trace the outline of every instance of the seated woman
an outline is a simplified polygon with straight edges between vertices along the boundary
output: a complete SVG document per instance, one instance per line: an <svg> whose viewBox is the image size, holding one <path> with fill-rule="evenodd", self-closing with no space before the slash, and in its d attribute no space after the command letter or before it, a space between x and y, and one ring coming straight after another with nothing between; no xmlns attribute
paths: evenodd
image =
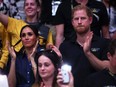
<svg viewBox="0 0 116 87"><path fill-rule="evenodd" d="M71 77L71 79L70 81L72 82L68 82L71 84L64 84L60 83L62 82L62 77L60 69L57 69L61 67L61 59L55 49L55 51L53 50L47 50L41 53L38 53L35 57L35 62L38 67L33 69L35 69L36 70L37 68L36 80L36 84L35 82L32 87L73 87L73 77L69 76ZM59 71L59 75L58 73Z"/></svg>
<svg viewBox="0 0 116 87"><path fill-rule="evenodd" d="M11 63L10 70L8 76L9 87L31 87L35 80L35 79L32 68L32 64L33 58L32 60L30 56L34 56L35 55L34 53L35 51L40 52L41 52L43 48L42 49L38 43L38 33L36 28L32 25L26 25L21 29L20 36L21 40L23 44L23 48L18 52L15 52L12 46L11 48L9 42L8 44L7 42L9 51L11 58Z"/></svg>
<svg viewBox="0 0 116 87"><path fill-rule="evenodd" d="M29 24L29 25L33 25L38 28L38 31L37 31L40 35L39 34L40 43L39 41L40 45L41 45L45 47L48 47L49 49L49 44L53 44L53 42L52 33L48 27L41 23L40 17L41 15L41 0L24 0L24 9L26 16L25 21L16 19L8 16L1 13L0 14L0 22L5 26L7 31L10 35L11 40L10 41L12 42L10 42L12 46L14 46L15 51L18 51L16 52L20 51L20 50L22 47L23 46L21 42L19 42L20 40L20 32L22 27Z"/></svg>
<svg viewBox="0 0 116 87"><path fill-rule="evenodd" d="M5 44L6 46L6 38L8 41L9 37L11 39L9 40L11 45L14 46L14 50L17 52L19 52L22 47L23 46L21 41L20 38L20 32L22 27L29 24L29 25L33 25L38 28L38 31L37 31L39 34L39 41L40 39L39 44L41 45L45 48L49 48L49 45L52 44L53 44L52 32L50 31L49 27L45 26L45 24L42 24L40 18L41 14L40 14L42 9L41 8L41 0L16 0L19 1L24 1L24 9L26 16L25 20L23 21L24 20L19 20L8 16L3 14L3 13L0 12L0 39L2 42L2 50L0 51L2 51L1 55L2 53L0 60L0 68L2 68L0 71L4 71L2 69L5 68L6 65L8 60L8 49L7 51ZM6 0L8 1L10 0ZM1 8L0 10L1 12Z"/></svg>

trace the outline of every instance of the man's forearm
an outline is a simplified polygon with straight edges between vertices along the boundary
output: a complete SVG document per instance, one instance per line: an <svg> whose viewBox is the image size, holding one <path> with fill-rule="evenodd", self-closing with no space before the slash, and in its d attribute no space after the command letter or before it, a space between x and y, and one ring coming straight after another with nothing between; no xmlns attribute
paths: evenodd
<svg viewBox="0 0 116 87"><path fill-rule="evenodd" d="M98 59L95 55L90 52L84 54L86 55L86 56L92 65L96 70L101 70L105 68L109 68L109 61L107 60L102 60Z"/></svg>

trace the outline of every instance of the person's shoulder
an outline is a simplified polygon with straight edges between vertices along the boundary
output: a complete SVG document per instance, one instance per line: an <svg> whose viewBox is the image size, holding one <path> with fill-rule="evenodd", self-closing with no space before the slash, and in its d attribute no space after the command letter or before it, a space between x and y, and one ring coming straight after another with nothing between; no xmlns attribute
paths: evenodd
<svg viewBox="0 0 116 87"><path fill-rule="evenodd" d="M105 6L102 2L94 0L92 1L91 1L88 3L94 6L101 7Z"/></svg>
<svg viewBox="0 0 116 87"><path fill-rule="evenodd" d="M104 4L100 1L94 0L91 0L90 3L100 4Z"/></svg>
<svg viewBox="0 0 116 87"><path fill-rule="evenodd" d="M107 69L103 69L103 70L96 72L90 75L90 77L97 78L101 78L98 76L102 76L104 74L105 75L107 71Z"/></svg>
<svg viewBox="0 0 116 87"><path fill-rule="evenodd" d="M8 17L8 20L9 22L14 21L15 22L27 24L26 22L20 19L17 19L12 17Z"/></svg>
<svg viewBox="0 0 116 87"><path fill-rule="evenodd" d="M68 44L72 44L73 42L74 41L65 40L60 44L66 44L64 45Z"/></svg>
<svg viewBox="0 0 116 87"><path fill-rule="evenodd" d="M43 24L41 24L40 27L41 28L49 30L50 29L47 25Z"/></svg>
<svg viewBox="0 0 116 87"><path fill-rule="evenodd" d="M60 47L60 49L64 49L71 48L75 46L74 42L67 40L68 41L64 40L61 44Z"/></svg>
<svg viewBox="0 0 116 87"><path fill-rule="evenodd" d="M61 4L59 6L60 9L63 9L68 7L68 9L71 5L71 1L63 1L65 2L61 2Z"/></svg>
<svg viewBox="0 0 116 87"><path fill-rule="evenodd" d="M93 40L103 42L109 42L107 43L111 42L111 40L106 38L100 37L96 35L94 35L93 38Z"/></svg>
<svg viewBox="0 0 116 87"><path fill-rule="evenodd" d="M111 41L111 39L103 38L101 38L101 41L105 44L103 45L109 46L109 45Z"/></svg>
<svg viewBox="0 0 116 87"><path fill-rule="evenodd" d="M103 69L103 70L96 72L90 75L86 78L86 82L88 80L89 81L96 82L101 79L105 78L107 73L107 69Z"/></svg>
<svg viewBox="0 0 116 87"><path fill-rule="evenodd" d="M99 71L89 75L90 76L87 76L84 83L84 87L102 87L104 86L100 86L104 84L101 82L105 82L108 78L107 77L107 73L106 69L103 70Z"/></svg>

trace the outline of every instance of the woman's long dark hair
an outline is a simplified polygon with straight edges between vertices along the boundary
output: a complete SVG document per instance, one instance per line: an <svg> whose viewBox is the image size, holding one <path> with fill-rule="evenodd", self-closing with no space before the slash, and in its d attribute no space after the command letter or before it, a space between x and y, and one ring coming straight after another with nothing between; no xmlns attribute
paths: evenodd
<svg viewBox="0 0 116 87"><path fill-rule="evenodd" d="M61 58L56 54L57 53L52 50L47 50L45 51L41 52L43 53L37 53L35 57L35 62L37 65L37 74L36 78L37 76L36 80L39 84L39 87L42 81L42 79L39 74L38 69L38 61L39 57L43 55L49 58L52 62L56 70L54 74L55 74L54 77L55 75L53 82L52 87L55 87L56 83L56 77L58 73L58 68L61 67Z"/></svg>

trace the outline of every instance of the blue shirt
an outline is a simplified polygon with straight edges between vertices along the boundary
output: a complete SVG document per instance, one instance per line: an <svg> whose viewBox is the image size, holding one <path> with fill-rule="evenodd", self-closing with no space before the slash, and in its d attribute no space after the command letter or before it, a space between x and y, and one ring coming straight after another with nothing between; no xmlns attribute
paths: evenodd
<svg viewBox="0 0 116 87"><path fill-rule="evenodd" d="M17 53L16 64L16 68L15 66L16 70L15 68L16 72L16 81L17 79L16 83L16 87L31 87L35 80L32 68L31 61L29 61L25 52L23 51L21 51ZM44 51L42 50L44 49L39 47L37 51L39 52Z"/></svg>
<svg viewBox="0 0 116 87"><path fill-rule="evenodd" d="M16 72L16 76L17 82L16 83L16 87L29 87L33 84L35 80L34 79L34 75L32 69L31 61L29 61L26 54L24 53L25 54L20 56L23 56L21 58L17 58L16 61L16 70L15 68Z"/></svg>

